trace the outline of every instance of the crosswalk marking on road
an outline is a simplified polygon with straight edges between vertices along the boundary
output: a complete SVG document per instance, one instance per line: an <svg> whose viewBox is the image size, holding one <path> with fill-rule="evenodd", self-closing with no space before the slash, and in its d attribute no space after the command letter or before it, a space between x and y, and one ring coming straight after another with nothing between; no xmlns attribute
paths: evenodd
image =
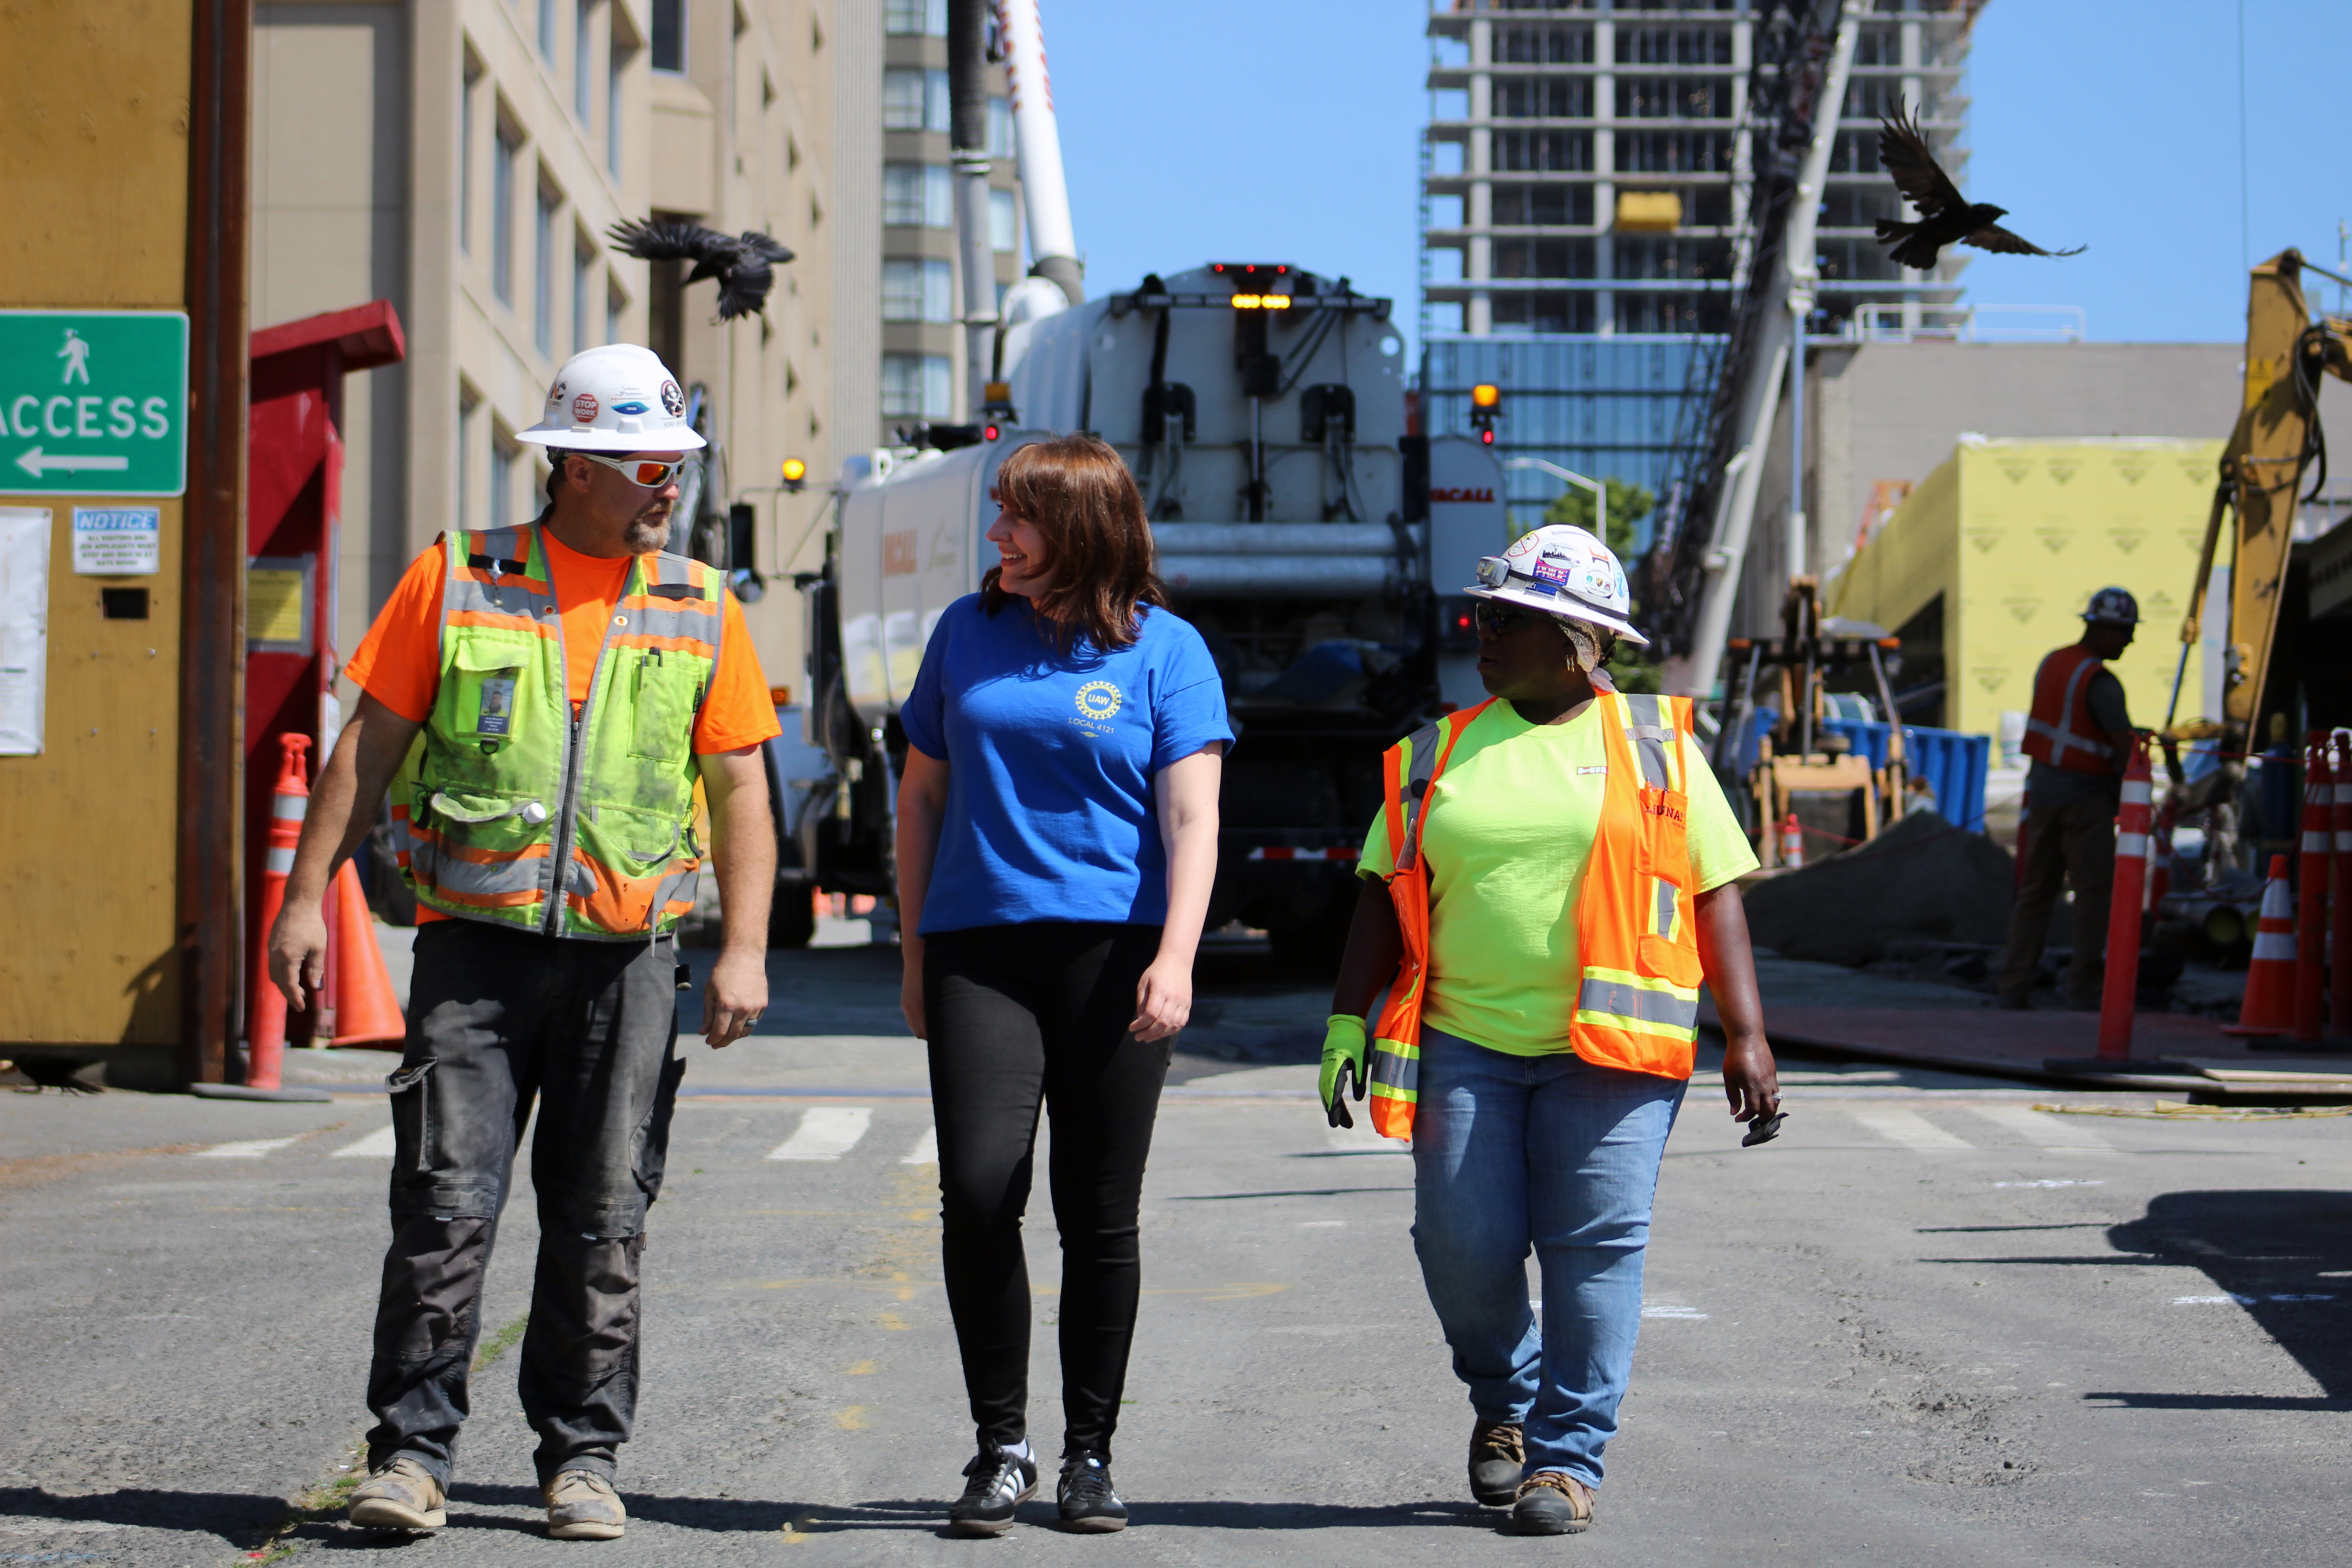
<svg viewBox="0 0 2352 1568"><path fill-rule="evenodd" d="M261 1159L299 1141L299 1136L282 1138L239 1141L221 1143L194 1152L196 1156L226 1159Z"/></svg>
<svg viewBox="0 0 2352 1568"><path fill-rule="evenodd" d="M1966 1152L1976 1146L1932 1123L1914 1111L1896 1107L1849 1108L1849 1113L1865 1128L1894 1143L1922 1152Z"/></svg>
<svg viewBox="0 0 2352 1568"><path fill-rule="evenodd" d="M939 1160L936 1127L925 1129L911 1151L899 1161L900 1164L912 1165L935 1164Z"/></svg>
<svg viewBox="0 0 2352 1568"><path fill-rule="evenodd" d="M2105 1137L2087 1127L2074 1125L2064 1118L2053 1116L2023 1107L1978 1104L1966 1107L1979 1116L2043 1148L2075 1152L2114 1153L2120 1152Z"/></svg>
<svg viewBox="0 0 2352 1568"><path fill-rule="evenodd" d="M856 1145L868 1131L873 1113L872 1107L824 1106L804 1111L793 1134L766 1156L772 1161L836 1161Z"/></svg>
<svg viewBox="0 0 2352 1568"><path fill-rule="evenodd" d="M332 1158L392 1158L395 1152L395 1133L393 1126L387 1125L334 1152Z"/></svg>

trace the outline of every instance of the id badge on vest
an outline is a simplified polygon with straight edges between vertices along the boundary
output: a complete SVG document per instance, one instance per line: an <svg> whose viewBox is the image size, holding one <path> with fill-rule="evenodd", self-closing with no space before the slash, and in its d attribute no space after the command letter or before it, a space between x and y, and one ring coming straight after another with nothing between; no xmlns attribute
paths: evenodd
<svg viewBox="0 0 2352 1568"><path fill-rule="evenodd" d="M480 684L475 732L484 736L506 736L509 734L518 671L507 671L486 679Z"/></svg>

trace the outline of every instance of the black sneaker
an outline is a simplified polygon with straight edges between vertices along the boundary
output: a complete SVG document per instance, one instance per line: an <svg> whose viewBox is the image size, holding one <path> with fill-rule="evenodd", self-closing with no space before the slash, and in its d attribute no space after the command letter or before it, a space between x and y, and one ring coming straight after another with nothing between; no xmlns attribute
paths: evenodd
<svg viewBox="0 0 2352 1568"><path fill-rule="evenodd" d="M1109 1532L1124 1530L1129 1521L1128 1509L1113 1488L1107 1458L1094 1451L1080 1451L1066 1456L1057 1488L1057 1501L1063 1528L1078 1532Z"/></svg>
<svg viewBox="0 0 2352 1568"><path fill-rule="evenodd" d="M1034 1459L1016 1457L993 1445L982 1448L962 1472L970 1479L961 1498L950 1508L950 1533L960 1536L992 1536L1001 1534L1013 1525L1016 1507L1034 1496L1039 1485L1039 1470Z"/></svg>

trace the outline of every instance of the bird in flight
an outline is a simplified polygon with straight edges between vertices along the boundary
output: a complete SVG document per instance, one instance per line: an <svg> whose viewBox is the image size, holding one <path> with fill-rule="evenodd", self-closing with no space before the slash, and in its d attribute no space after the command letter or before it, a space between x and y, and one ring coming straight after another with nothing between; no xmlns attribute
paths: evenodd
<svg viewBox="0 0 2352 1568"><path fill-rule="evenodd" d="M1882 243L1892 242L1888 255L1900 265L1923 270L1933 268L1943 247L1963 243L1990 252L2064 258L2081 253L2086 247L2050 252L1999 225L2008 210L1990 204L1968 204L1936 161L1916 123L1899 108L1894 120L1881 119L1879 158L1901 192L1922 215L1917 223L1882 219L1876 223L1876 237Z"/></svg>
<svg viewBox="0 0 2352 1568"><path fill-rule="evenodd" d="M719 319L726 321L762 311L773 282L773 264L793 260L794 252L768 236L752 230L731 237L688 221L628 220L614 225L608 234L617 247L625 254L648 261L691 259L697 264L685 280L689 284L714 278L719 283Z"/></svg>

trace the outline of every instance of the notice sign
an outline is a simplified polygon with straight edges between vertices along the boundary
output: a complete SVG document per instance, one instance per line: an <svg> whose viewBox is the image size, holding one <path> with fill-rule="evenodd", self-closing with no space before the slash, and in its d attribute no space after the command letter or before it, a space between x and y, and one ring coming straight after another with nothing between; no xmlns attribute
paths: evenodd
<svg viewBox="0 0 2352 1568"><path fill-rule="evenodd" d="M92 576L152 574L160 573L160 509L152 507L109 508L76 507L73 510L72 542L72 572Z"/></svg>
<svg viewBox="0 0 2352 1568"><path fill-rule="evenodd" d="M0 310L0 493L178 496L185 488L188 321L180 311Z"/></svg>

